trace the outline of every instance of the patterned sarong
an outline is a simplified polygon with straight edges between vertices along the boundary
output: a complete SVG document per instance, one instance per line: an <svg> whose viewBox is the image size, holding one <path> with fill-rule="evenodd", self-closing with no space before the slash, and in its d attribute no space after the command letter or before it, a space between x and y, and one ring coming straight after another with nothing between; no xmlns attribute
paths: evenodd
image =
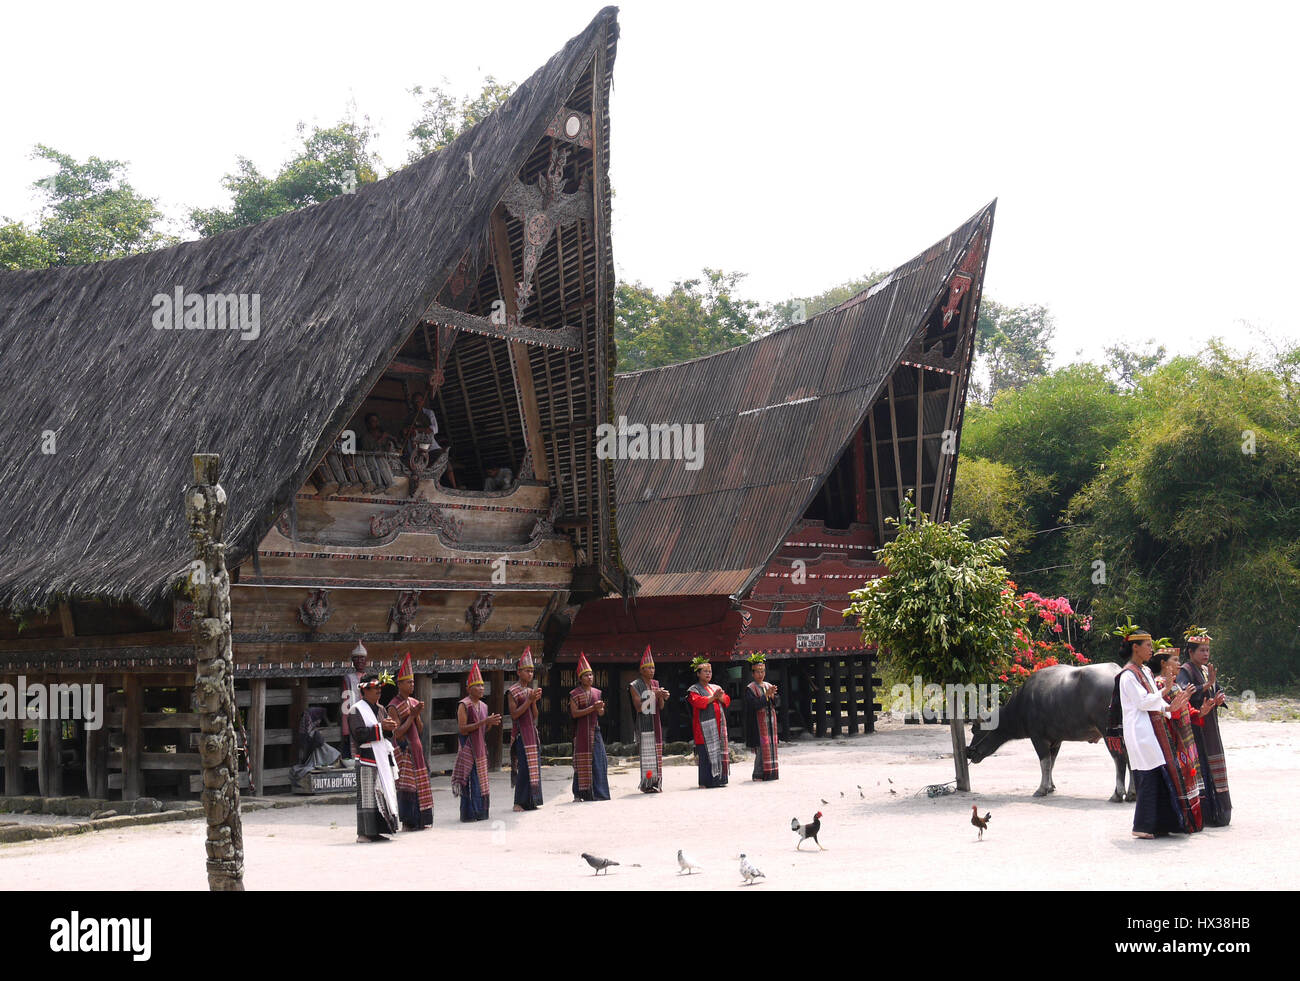
<svg viewBox="0 0 1300 981"><path fill-rule="evenodd" d="M459 748L452 775L452 794L461 798L461 821L486 820L488 813L490 788L488 778L488 767L484 728L479 728L468 736L459 736ZM476 703L467 696L459 703L466 707L466 721L471 724L482 721L488 714L488 706L481 699Z"/></svg>
<svg viewBox="0 0 1300 981"><path fill-rule="evenodd" d="M1226 771L1226 760L1218 720L1217 708L1196 718L1192 728L1200 759L1205 791L1202 810L1205 824L1212 826L1226 826L1230 823L1232 807ZM1205 674L1195 662L1188 661L1182 665L1178 678L1180 684L1195 686L1191 704L1200 711L1207 695L1217 694L1220 690L1217 685L1211 687Z"/></svg>
<svg viewBox="0 0 1300 981"><path fill-rule="evenodd" d="M755 717L754 721L757 731L757 742L752 779L757 780L774 780L779 778L778 759L778 745L779 741L776 709L773 701L768 699L767 692L769 686L765 681L761 687L757 682L751 682L747 687L747 697Z"/></svg>
<svg viewBox="0 0 1300 981"><path fill-rule="evenodd" d="M397 786L399 816L403 824L412 830L432 825L434 805L432 790L420 732L414 721L403 738L394 742L394 754L398 763ZM400 725L406 721L416 701L414 698L404 698L398 695L389 703L388 710Z"/></svg>
<svg viewBox="0 0 1300 981"><path fill-rule="evenodd" d="M535 709L531 709L514 720L511 739L511 784L515 788L514 803L528 810L534 809L542 804L540 773L540 747L535 718ZM517 683L508 691L516 709L530 698L532 689Z"/></svg>
<svg viewBox="0 0 1300 981"><path fill-rule="evenodd" d="M639 767L639 789L644 793L662 791L662 755L663 745L662 726L657 697L648 693L663 689L653 678L647 688L645 680L639 678L629 685L631 699L638 729Z"/></svg>
<svg viewBox="0 0 1300 981"><path fill-rule="evenodd" d="M696 726L701 742L697 742L696 749L700 772L700 787L725 787L729 778L729 747L727 730L722 704L712 703L701 709L693 705L696 718ZM696 684L688 690L703 699L711 698L720 686Z"/></svg>
<svg viewBox="0 0 1300 981"><path fill-rule="evenodd" d="M1165 774L1158 782L1155 776L1148 777L1147 801L1143 801L1143 789L1140 783L1138 787L1139 795L1138 806L1135 810L1134 831L1155 830L1138 826L1139 815L1156 820L1161 824L1160 831L1171 830L1181 830L1191 833L1193 829L1188 825L1184 805L1187 801L1187 793L1178 764L1177 756L1166 720L1162 713L1153 711L1148 714L1153 731L1166 765L1159 771L1133 771L1136 779L1138 773ZM1151 796L1159 788L1165 788L1160 793L1168 792L1178 824L1173 828L1166 828L1164 816ZM1131 662L1125 666L1125 670L1131 670L1146 692L1154 692L1142 670Z"/></svg>
<svg viewBox="0 0 1300 981"><path fill-rule="evenodd" d="M575 779L575 794L588 793L593 789L593 751L595 742L599 735L598 713L593 712L575 720L573 760ZM587 709L602 697L600 690L595 688L587 689L580 685L570 692L571 703L578 709Z"/></svg>

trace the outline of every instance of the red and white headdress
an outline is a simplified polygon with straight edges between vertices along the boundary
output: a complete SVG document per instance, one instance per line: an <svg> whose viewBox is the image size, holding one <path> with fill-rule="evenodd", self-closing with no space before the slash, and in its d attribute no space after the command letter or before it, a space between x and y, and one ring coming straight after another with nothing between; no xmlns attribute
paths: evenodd
<svg viewBox="0 0 1300 981"><path fill-rule="evenodd" d="M576 673L577 678L580 679L584 674L591 673L595 674L584 652L580 652Z"/></svg>
<svg viewBox="0 0 1300 981"><path fill-rule="evenodd" d="M648 665L653 667L654 663L650 645L647 645L639 663L639 668Z"/></svg>
<svg viewBox="0 0 1300 981"><path fill-rule="evenodd" d="M407 652L404 657L400 665L396 674L395 680L399 682L405 680L414 680L413 666L410 652Z"/></svg>
<svg viewBox="0 0 1300 981"><path fill-rule="evenodd" d="M522 654L518 660L517 665L517 669L530 668L534 668L535 666L530 647L526 647Z"/></svg>
<svg viewBox="0 0 1300 981"><path fill-rule="evenodd" d="M472 687L476 685L485 685L477 660L472 662L467 681L467 687Z"/></svg>

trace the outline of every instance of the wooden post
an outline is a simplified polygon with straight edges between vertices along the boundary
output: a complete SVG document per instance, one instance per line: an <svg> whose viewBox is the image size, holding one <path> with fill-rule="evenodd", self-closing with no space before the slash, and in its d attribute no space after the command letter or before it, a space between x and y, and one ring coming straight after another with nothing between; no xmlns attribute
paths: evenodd
<svg viewBox="0 0 1300 981"><path fill-rule="evenodd" d="M825 658L818 657L816 661L815 670L817 687L814 728L814 734L819 737L829 736L829 682L827 676L826 663Z"/></svg>
<svg viewBox="0 0 1300 981"><path fill-rule="evenodd" d="M836 656L831 659L831 737L839 737L843 723L842 714L843 710L841 689L843 682L843 667L841 658Z"/></svg>
<svg viewBox="0 0 1300 981"><path fill-rule="evenodd" d="M61 762L62 720L57 718L44 718L37 721L38 741L38 792L41 796L53 797L62 795L62 769ZM53 711L55 707L50 705L49 711Z"/></svg>
<svg viewBox="0 0 1300 981"><path fill-rule="evenodd" d="M266 680L262 678L250 679L250 703L247 721L248 747L247 749L250 774L250 783L256 795L264 796L265 792L262 781L264 769L265 737Z"/></svg>
<svg viewBox="0 0 1300 981"><path fill-rule="evenodd" d="M870 519L867 490L867 458L864 428L860 426L854 435L853 448L853 482L855 523L868 523Z"/></svg>
<svg viewBox="0 0 1300 981"><path fill-rule="evenodd" d="M143 784L141 767L142 735L143 690L138 677L128 672L124 677L123 748L122 752L123 800L132 800L142 796Z"/></svg>
<svg viewBox="0 0 1300 981"><path fill-rule="evenodd" d="M494 670L489 672L491 691L489 695L489 714L504 714L504 670ZM488 731L487 746L489 770L500 769L502 757L503 733L503 726L495 726Z"/></svg>
<svg viewBox="0 0 1300 981"><path fill-rule="evenodd" d="M858 700L861 696L858 682L860 667L859 659L851 655L845 658L845 666L847 670L847 730L848 734L856 735L859 731L858 710Z"/></svg>
<svg viewBox="0 0 1300 981"><path fill-rule="evenodd" d="M430 675L416 676L415 685L415 697L424 704L421 710L421 718L423 726L423 745L426 760L432 755L432 738L431 734L433 706L432 707L434 681Z"/></svg>
<svg viewBox="0 0 1300 981"><path fill-rule="evenodd" d="M109 713L107 691L111 686L105 685L105 695L103 701L103 714L102 725L97 729L85 728L85 777L88 797L102 799L107 798L108 789L107 785L108 721ZM92 675L90 682L92 686L100 682L97 675Z"/></svg>
<svg viewBox="0 0 1300 981"><path fill-rule="evenodd" d="M23 776L20 759L20 755L23 736L23 728L21 720L15 717L4 719L4 759L5 781L4 792L5 796L21 796L23 792Z"/></svg>
<svg viewBox="0 0 1300 981"><path fill-rule="evenodd" d="M293 741L294 750L290 757L296 760L297 746L297 735L302 717L309 707L309 678L299 678L292 681L290 712L289 717L290 737Z"/></svg>
<svg viewBox="0 0 1300 981"><path fill-rule="evenodd" d="M200 718L199 753L203 769L202 801L207 822L206 866L211 891L243 891L243 847L234 720L236 716L233 658L231 640L230 582L224 559L225 548L222 538L227 497L219 484L219 457L215 454L194 454L193 459L194 484L185 491L185 510L196 557L185 585L195 605L192 631L196 650L196 680L192 703Z"/></svg>

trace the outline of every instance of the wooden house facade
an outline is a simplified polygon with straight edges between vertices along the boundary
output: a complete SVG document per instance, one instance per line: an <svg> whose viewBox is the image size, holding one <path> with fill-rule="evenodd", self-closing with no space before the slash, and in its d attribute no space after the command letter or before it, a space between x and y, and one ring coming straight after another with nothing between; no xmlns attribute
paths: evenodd
<svg viewBox="0 0 1300 981"><path fill-rule="evenodd" d="M975 339L975 328L996 203L991 202L949 235L835 309L727 351L694 361L617 376L614 413L629 424L695 425L702 437L698 469L678 459L618 459L616 473L622 554L639 587L635 598L610 597L584 605L561 651L557 689L572 684L572 663L583 650L593 665L597 686L616 692L606 738L630 737L632 722L623 692L646 645L654 652L659 680L674 691L668 724L674 738L688 738L689 721L682 697L694 679L685 663L698 654L714 661L714 679L733 694L732 725L740 731L739 691L750 675L742 659L762 651L769 661L768 676L784 692L782 726L823 736L874 729L872 654L842 613L864 580L885 574L873 552L892 532L883 519L897 516L905 494L936 520L947 520Z"/></svg>
<svg viewBox="0 0 1300 981"><path fill-rule="evenodd" d="M576 608L587 599L631 591L613 523L614 462L597 457L594 429L611 418L614 363L608 100L618 35L616 10L606 8L490 116L447 147L355 192L262 223L160 251L90 266L0 274L0 376L6 379L0 438L16 450L0 461L0 684L102 684L109 704L102 729L67 721L6 719L2 739L5 794L171 796L198 791L197 718L189 703L195 660L182 584L192 555L181 497L195 452L218 453L228 505L225 538L232 583L233 652L251 784L258 792L287 788L297 722L309 705L326 705L337 742L341 678L359 641L373 669L390 668L411 651L426 715L427 753L446 769L455 744L455 707L469 662L480 661L495 708L502 704L504 674L525 646L553 658ZM213 299L257 297L257 323L244 321L213 327ZM172 294L196 320L158 326L156 298ZM395 442L371 441L366 429L372 413ZM414 399L423 392L438 429Z"/></svg>

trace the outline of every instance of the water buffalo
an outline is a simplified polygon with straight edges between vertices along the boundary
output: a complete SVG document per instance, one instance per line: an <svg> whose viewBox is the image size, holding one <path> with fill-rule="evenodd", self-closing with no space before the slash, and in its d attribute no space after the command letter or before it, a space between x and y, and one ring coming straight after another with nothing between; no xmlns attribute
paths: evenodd
<svg viewBox="0 0 1300 981"><path fill-rule="evenodd" d="M1025 738L1031 740L1040 762L1041 782L1033 796L1045 796L1055 790L1052 772L1062 741L1096 742L1104 738L1115 678L1121 666L1113 663L1099 663L1079 667L1060 665L1043 668L1035 672L998 712L997 725L976 722L967 757L971 763L978 763L995 752L1005 742ZM1125 774L1128 767L1126 754L1109 751L1115 764L1116 782L1111 802L1137 799L1131 772L1126 793Z"/></svg>

